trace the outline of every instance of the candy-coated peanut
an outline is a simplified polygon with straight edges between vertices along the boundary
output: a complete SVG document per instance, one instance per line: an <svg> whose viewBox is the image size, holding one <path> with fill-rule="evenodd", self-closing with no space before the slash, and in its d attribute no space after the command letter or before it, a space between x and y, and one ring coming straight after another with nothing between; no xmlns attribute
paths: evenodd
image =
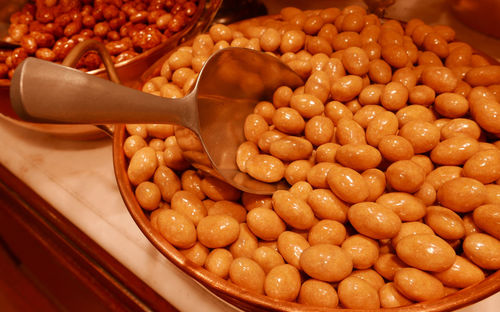
<svg viewBox="0 0 500 312"><path fill-rule="evenodd" d="M427 206L432 205L436 200L436 196L437 196L435 188L429 183L428 182L424 182L418 191L413 194L416 198L418 198Z"/></svg>
<svg viewBox="0 0 500 312"><path fill-rule="evenodd" d="M277 129L285 133L292 134L299 134L303 131L305 126L305 122L303 118L298 111L292 108L288 107L282 107L277 109L273 116L272 120Z"/></svg>
<svg viewBox="0 0 500 312"><path fill-rule="evenodd" d="M361 76L367 73L369 69L369 58L366 52L362 49L358 47L350 47L343 51L342 60L344 67L350 74L355 75Z"/></svg>
<svg viewBox="0 0 500 312"><path fill-rule="evenodd" d="M248 174L254 178L260 181L269 183L276 182L282 179L285 173L285 167L282 161L274 156L262 154L257 155L253 156L246 161L246 169Z"/></svg>
<svg viewBox="0 0 500 312"><path fill-rule="evenodd" d="M467 177L473 178L485 184L493 182L500 178L500 150L496 149L497 150L489 150L479 151L473 155L465 162L463 167L464 169L463 174Z"/></svg>
<svg viewBox="0 0 500 312"><path fill-rule="evenodd" d="M164 209L157 217L157 222L158 228L163 237L169 241L173 245L180 248L188 248L192 247L195 243L197 238L197 233L194 225L192 221L188 218L182 214L173 210L169 209Z"/></svg>
<svg viewBox="0 0 500 312"><path fill-rule="evenodd" d="M204 206L201 200L195 194L188 191L181 190L175 193L172 198L170 203L172 210L179 212L189 218L194 224L196 226L198 225L199 221L207 215L207 210Z"/></svg>
<svg viewBox="0 0 500 312"><path fill-rule="evenodd" d="M328 185L335 195L339 197L340 199L350 203L358 203L364 201L369 195L368 184L360 174L354 170L349 168L341 167L336 166L331 168L328 173L327 178Z"/></svg>
<svg viewBox="0 0 500 312"><path fill-rule="evenodd" d="M307 115L314 116L320 111L322 112L324 108L323 102L324 104L327 100L330 92L330 79L328 75L325 71L319 70L313 72L309 77L306 82L304 86L304 93L299 101L304 103L299 105L305 108L307 107L306 111ZM292 96L290 102L290 106L293 107L296 105L297 96ZM314 54L317 55L324 55L328 60L327 54Z"/></svg>
<svg viewBox="0 0 500 312"><path fill-rule="evenodd" d="M457 86L458 80L454 73L449 68L440 66L429 66L423 70L421 78L423 83L431 88L438 93L448 92L452 92Z"/></svg>
<svg viewBox="0 0 500 312"><path fill-rule="evenodd" d="M261 246L253 251L252 259L258 263L267 274L271 269L277 266L285 263L283 258L277 250L267 246Z"/></svg>
<svg viewBox="0 0 500 312"><path fill-rule="evenodd" d="M208 255L205 261L204 267L209 271L213 273L222 278L226 278L229 274L229 271L233 258L232 254L226 249L222 248L218 248L212 250Z"/></svg>
<svg viewBox="0 0 500 312"><path fill-rule="evenodd" d="M338 296L336 291L334 287L329 283L313 279L308 279L302 284L298 298L298 302L302 304L321 307L333 308L337 307L338 303Z"/></svg>
<svg viewBox="0 0 500 312"><path fill-rule="evenodd" d="M439 143L440 137L440 131L438 127L427 121L415 120L416 121L411 121L402 126L400 130L398 135L403 137L412 143L415 153L423 153L427 152L431 150Z"/></svg>
<svg viewBox="0 0 500 312"><path fill-rule="evenodd" d="M380 152L375 148L369 145L365 144L347 144L338 148L336 154L336 159L338 162L346 167L351 168L358 171L363 171L368 169L377 167L381 163L382 159Z"/></svg>
<svg viewBox="0 0 500 312"><path fill-rule="evenodd" d="M439 236L444 239L450 240L461 239L465 234L465 226L460 216L454 212L450 209L438 206L428 206L427 209L427 213L425 217L425 223L430 226L435 233Z"/></svg>
<svg viewBox="0 0 500 312"><path fill-rule="evenodd" d="M249 229L246 223L240 223L238 228L240 228L238 237L236 241L230 245L229 249L231 252L234 258L245 257L252 258L254 252L258 247L258 241L256 237Z"/></svg>
<svg viewBox="0 0 500 312"><path fill-rule="evenodd" d="M481 130L478 124L472 120L464 118L455 118L446 123L441 129L441 139L448 139L452 137L461 135L468 136L477 140L481 134Z"/></svg>
<svg viewBox="0 0 500 312"><path fill-rule="evenodd" d="M401 292L406 297L411 300L418 301L424 301L438 299L444 296L444 288L442 283L438 279L423 271L413 268L404 268L396 271L394 278L394 284L397 290Z"/></svg>
<svg viewBox="0 0 500 312"><path fill-rule="evenodd" d="M365 132L363 128L356 122L350 118L342 118L337 122L336 135L336 140L340 145L351 144L366 144Z"/></svg>
<svg viewBox="0 0 500 312"><path fill-rule="evenodd" d="M418 191L424 182L425 177L425 173L423 169L419 165L414 162L410 160L400 160L393 163L387 168L386 173L386 177L387 181L392 188L399 191L411 193Z"/></svg>
<svg viewBox="0 0 500 312"><path fill-rule="evenodd" d="M310 193L311 193L313 189L312 185L305 181L299 181L290 187L289 192L295 197L303 201L306 201L309 194Z"/></svg>
<svg viewBox="0 0 500 312"><path fill-rule="evenodd" d="M469 104L467 99L463 96L455 93L450 93L446 92L439 95L435 98L435 103L434 107L438 113L442 115L443 117L454 118L460 117L464 115L468 112L469 108Z"/></svg>
<svg viewBox="0 0 500 312"><path fill-rule="evenodd" d="M395 237L401 228L401 220L396 213L389 208L387 208L379 204L371 202L363 202L352 205L348 211L348 219L353 227L360 233L374 239L383 239Z"/></svg>
<svg viewBox="0 0 500 312"><path fill-rule="evenodd" d="M480 267L484 269L492 270L496 270L500 269L500 241L497 239L487 234L481 233L474 233L467 236L464 240L463 245L463 249L466 256L473 262Z"/></svg>
<svg viewBox="0 0 500 312"><path fill-rule="evenodd" d="M328 219L337 221L342 223L345 222L347 216L348 206L341 200L331 191L327 189L313 189L309 194L307 198L307 202L317 217L323 219Z"/></svg>
<svg viewBox="0 0 500 312"><path fill-rule="evenodd" d="M293 185L297 182L302 181L306 181L308 173L311 169L313 165L312 165L310 161L306 160L298 160L291 162L287 167L285 171L284 177L290 185Z"/></svg>
<svg viewBox="0 0 500 312"><path fill-rule="evenodd" d="M236 162L239 170L243 172L246 172L246 161L250 158L258 154L259 154L259 150L257 146L254 142L248 141L246 141L239 146L236 152Z"/></svg>
<svg viewBox="0 0 500 312"><path fill-rule="evenodd" d="M430 184L437 190L446 182L462 176L463 168L456 166L441 166L431 171L426 177L425 182Z"/></svg>
<svg viewBox="0 0 500 312"><path fill-rule="evenodd" d="M251 114L247 116L247 117L244 123L244 130L245 138L249 141L256 143L258 140L261 134L269 129L269 127L265 119L261 115L255 114Z"/></svg>
<svg viewBox="0 0 500 312"><path fill-rule="evenodd" d="M385 253L381 254L374 265L374 269L383 277L388 280L393 281L395 273L399 270L408 266L402 261L394 254L389 252L390 253Z"/></svg>
<svg viewBox="0 0 500 312"><path fill-rule="evenodd" d="M352 260L354 268L359 269L368 269L375 263L378 258L379 254L379 244L374 240L370 238L359 234L355 234L357 235L350 236L342 243L341 248L351 255Z"/></svg>
<svg viewBox="0 0 500 312"><path fill-rule="evenodd" d="M347 308L354 309L378 309L380 306L380 301L378 291L365 281L355 276L350 276L340 282L338 288L338 293L339 299L343 306Z"/></svg>
<svg viewBox="0 0 500 312"><path fill-rule="evenodd" d="M367 124L366 133L366 139L369 144L376 147L380 142L384 136L389 135L393 135L397 133L398 127L398 120L395 114L389 111L386 111L379 114L372 120Z"/></svg>
<svg viewBox="0 0 500 312"><path fill-rule="evenodd" d="M396 236L391 239L392 246L395 248L401 239L410 235L423 234L434 234L434 232L431 227L430 227L424 223L416 221L412 221L414 222L403 222L400 230Z"/></svg>
<svg viewBox="0 0 500 312"><path fill-rule="evenodd" d="M392 81L385 85L382 91L380 98L381 105L385 108L390 111L396 111L406 106L408 98L408 88L401 83L402 82Z"/></svg>
<svg viewBox="0 0 500 312"><path fill-rule="evenodd" d="M455 260L456 255L454 250L447 242L435 235L431 234L417 234L406 236L399 241L396 247L397 254L400 259L411 266L426 271L439 272L443 271L451 267Z"/></svg>
<svg viewBox="0 0 500 312"><path fill-rule="evenodd" d="M159 205L161 198L161 193L159 187L155 184L149 181L145 181L140 183L137 187L135 191L135 195L139 203L142 208L148 210L152 210L156 209Z"/></svg>
<svg viewBox="0 0 500 312"><path fill-rule="evenodd" d="M324 107L323 102L319 98L314 95L305 93L303 94L292 95L290 102L290 107L294 109L299 112L302 117L307 118L311 118L315 116L319 115L324 112Z"/></svg>
<svg viewBox="0 0 500 312"><path fill-rule="evenodd" d="M300 258L300 266L305 273L311 277L322 281L329 282L340 281L350 274L352 270L352 261L349 254L338 246L327 244L318 244L305 249Z"/></svg>
<svg viewBox="0 0 500 312"><path fill-rule="evenodd" d="M325 116L315 116L306 122L304 132L305 138L315 146L319 146L330 142L334 136L335 132L335 127L333 121L329 118Z"/></svg>
<svg viewBox="0 0 500 312"><path fill-rule="evenodd" d="M482 183L474 179L463 177L458 177L444 183L437 191L437 199L442 205L456 212L469 212L484 203L486 196L486 188Z"/></svg>
<svg viewBox="0 0 500 312"><path fill-rule="evenodd" d="M264 293L265 273L261 267L253 260L249 258L242 257L233 260L230 266L229 273L230 280L237 285L243 288L260 294Z"/></svg>
<svg viewBox="0 0 500 312"><path fill-rule="evenodd" d="M367 282L368 283L377 290L379 290L385 283L383 277L374 270L372 269L363 269L361 270L355 270L348 276L352 276L357 277Z"/></svg>
<svg viewBox="0 0 500 312"><path fill-rule="evenodd" d="M466 136L456 136L451 138L444 140L437 144L430 153L430 157L434 163L442 165L462 165L467 160L479 151L479 144L476 139L471 138Z"/></svg>
<svg viewBox="0 0 500 312"><path fill-rule="evenodd" d="M187 259L200 266L203 266L206 260L209 253L209 249L204 246L200 243L198 241L193 247L186 249L179 250Z"/></svg>
<svg viewBox="0 0 500 312"><path fill-rule="evenodd" d="M432 123L436 120L436 116L434 112L428 108L422 105L410 105L397 110L396 116L399 122L399 127L405 126L408 122L418 120L422 121L426 121Z"/></svg>
<svg viewBox="0 0 500 312"><path fill-rule="evenodd" d="M496 65L489 65L487 66L475 67L468 71L465 78L466 82L473 86L486 86L496 84L500 84L500 66Z"/></svg>
<svg viewBox="0 0 500 312"><path fill-rule="evenodd" d="M494 99L482 98L475 100L471 99L471 97L469 94L470 107L470 111L472 116L477 123L485 130L492 133L496 134L500 133L500 103Z"/></svg>
<svg viewBox="0 0 500 312"><path fill-rule="evenodd" d="M125 139L125 141L123 145L124 152L126 156L130 159L136 152L142 148L147 146L148 145L144 139L144 138L138 135L131 135Z"/></svg>
<svg viewBox="0 0 500 312"><path fill-rule="evenodd" d="M308 234L308 240L311 246L319 244L330 244L339 246L345 240L346 236L346 230L343 224L337 221L325 219L316 223L310 230Z"/></svg>
<svg viewBox="0 0 500 312"><path fill-rule="evenodd" d="M310 206L304 201L300 199L295 197L291 192L283 190L279 190L274 192L272 196L273 204L274 209L279 216L288 224L293 227L297 229L310 229L315 222L315 217L313 212Z"/></svg>
<svg viewBox="0 0 500 312"><path fill-rule="evenodd" d="M311 246L304 237L297 233L290 231L285 231L279 235L277 242L277 247L279 252L283 257L286 262L294 266L299 269L301 269L300 261L302 253Z"/></svg>
<svg viewBox="0 0 500 312"><path fill-rule="evenodd" d="M441 281L445 286L459 288L464 288L481 281L485 279L485 275L483 271L477 266L464 257L457 256L452 266L448 269L444 271L440 272L433 273L433 275Z"/></svg>
<svg viewBox="0 0 500 312"><path fill-rule="evenodd" d="M175 172L171 169L165 166L160 166L155 172L153 178L154 183L159 187L162 197L162 199L169 203L170 203L173 196L177 191L181 189L181 182L179 178Z"/></svg>
<svg viewBox="0 0 500 312"><path fill-rule="evenodd" d="M416 221L420 219L425 216L426 212L425 206L423 202L419 199L415 197L410 194L403 192L389 192L391 193L386 193L377 198L376 203L388 208L395 212L399 216L402 221Z"/></svg>
<svg viewBox="0 0 500 312"><path fill-rule="evenodd" d="M414 152L412 144L408 140L401 136L392 134L382 137L379 142L378 148L383 157L390 162L394 162L399 160L403 160L410 159L414 156Z"/></svg>
<svg viewBox="0 0 500 312"><path fill-rule="evenodd" d="M282 232L284 232L286 228L285 224L275 211L271 209L257 207L248 212L246 219L248 226L253 233L258 237L265 240L276 240Z"/></svg>
<svg viewBox="0 0 500 312"><path fill-rule="evenodd" d="M391 282L384 285L379 291L379 295L381 307L386 308L395 308L409 305L414 303L405 297L398 291L393 282Z"/></svg>
<svg viewBox="0 0 500 312"><path fill-rule="evenodd" d="M378 105L378 100L374 103L368 101L370 100L366 100L367 103L363 103L361 99L361 94L359 100L363 107L354 114L353 119L355 121L361 126L366 129L368 123L381 113L385 111L385 109ZM363 89L362 94L367 90L371 88L369 86ZM370 85L373 86L375 85Z"/></svg>
<svg viewBox="0 0 500 312"><path fill-rule="evenodd" d="M287 301L292 301L296 299L299 293L301 286L301 277L299 271L293 266L289 264L281 264L271 269L267 274L265 279L264 288L265 294L269 297Z"/></svg>
<svg viewBox="0 0 500 312"><path fill-rule="evenodd" d="M269 150L270 154L278 158L283 161L292 161L302 159L308 159L313 151L313 147L310 141L306 139L300 137L292 136L287 136L271 143Z"/></svg>
<svg viewBox="0 0 500 312"><path fill-rule="evenodd" d="M306 179L309 184L313 187L318 188L328 188L327 179L327 175L331 168L337 166L337 163L327 162L319 162L315 165L308 171ZM294 184L292 187L296 186Z"/></svg>
<svg viewBox="0 0 500 312"><path fill-rule="evenodd" d="M212 216L206 216L200 220L197 227L198 239L204 245L209 248L218 248L227 246L232 243L238 238L240 229L238 222L232 217L225 215L214 215Z"/></svg>
<svg viewBox="0 0 500 312"><path fill-rule="evenodd" d="M127 170L127 174L129 179L132 184L137 185L141 183L150 179L153 175L157 167L157 160L156 153L154 149L150 147L143 147L134 154L131 159Z"/></svg>
<svg viewBox="0 0 500 312"><path fill-rule="evenodd" d="M500 204L485 204L487 205L482 205L473 210L473 219L475 224L482 230L486 232L496 238L500 240Z"/></svg>
<svg viewBox="0 0 500 312"><path fill-rule="evenodd" d="M363 87L362 78L358 76L352 75L348 75L340 78L334 81L331 86L330 93L332 95L333 99L337 101L344 102L351 100L357 96L361 91Z"/></svg>
<svg viewBox="0 0 500 312"><path fill-rule="evenodd" d="M369 201L374 201L385 191L386 185L386 180L384 172L378 169L368 169L361 174L368 186L369 196L364 200Z"/></svg>
<svg viewBox="0 0 500 312"><path fill-rule="evenodd" d="M260 195L243 192L241 198L242 203L247 210L250 211L255 208L265 208L269 209L272 207L272 203L271 196L267 195Z"/></svg>

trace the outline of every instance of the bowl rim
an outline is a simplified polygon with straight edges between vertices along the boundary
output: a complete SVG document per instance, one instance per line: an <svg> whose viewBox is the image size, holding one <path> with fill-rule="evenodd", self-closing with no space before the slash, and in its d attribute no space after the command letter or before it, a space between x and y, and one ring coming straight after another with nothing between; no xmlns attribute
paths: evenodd
<svg viewBox="0 0 500 312"><path fill-rule="evenodd" d="M350 311L366 312L370 310L359 309L327 308L308 306L299 303L280 300L246 290L230 282L219 277L200 266L189 260L173 246L156 230L152 227L148 218L136 199L126 171L128 162L123 151L123 146L126 136L125 124L117 124L114 130L112 151L114 170L118 187L128 211L139 228L147 238L166 258L192 278L223 299L241 309L252 311L260 310L265 311ZM403 312L418 311L449 311L470 305L488 297L500 290L500 269L482 281L440 299L412 304L408 306L396 308L382 308L376 311L399 311Z"/></svg>

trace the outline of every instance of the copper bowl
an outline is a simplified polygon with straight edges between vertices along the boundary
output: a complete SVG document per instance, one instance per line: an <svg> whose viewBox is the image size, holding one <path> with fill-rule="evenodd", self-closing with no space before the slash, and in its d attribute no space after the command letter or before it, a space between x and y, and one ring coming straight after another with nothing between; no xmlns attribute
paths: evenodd
<svg viewBox="0 0 500 312"><path fill-rule="evenodd" d="M120 193L129 212L139 228L151 243L168 259L176 266L216 295L244 311L326 311L367 311L369 310L337 309L308 306L294 302L288 302L248 291L230 282L219 277L200 266L189 260L183 255L162 236L159 231L153 228L149 219L149 215L142 209L137 200L127 174L128 161L123 151L124 143L127 136L125 125L121 124L114 126L113 141L113 162L115 174ZM400 308L381 308L380 311L452 311L472 304L500 291L500 271L496 271L481 282L458 291L441 299L418 303ZM143 74L139 80L142 84L158 72L160 64L167 58L167 54ZM266 19L273 18L273 16L269 16L256 19Z"/></svg>
<svg viewBox="0 0 500 312"><path fill-rule="evenodd" d="M122 84L133 87L137 82L137 78L149 68L160 58L169 51L173 49L181 43L204 31L213 20L223 0L200 0L195 14L190 24L161 44L133 58L114 65L114 69L119 77ZM38 124L22 121L15 113L11 107L9 92L10 86L10 82L6 83L0 83L0 118L4 119L21 127L36 131L71 139L82 140L87 140L101 138L106 135L98 128L91 125L67 125L45 124ZM107 70L110 68L101 68L96 70L90 71L88 73L108 80ZM70 60L69 63L76 63L77 60Z"/></svg>

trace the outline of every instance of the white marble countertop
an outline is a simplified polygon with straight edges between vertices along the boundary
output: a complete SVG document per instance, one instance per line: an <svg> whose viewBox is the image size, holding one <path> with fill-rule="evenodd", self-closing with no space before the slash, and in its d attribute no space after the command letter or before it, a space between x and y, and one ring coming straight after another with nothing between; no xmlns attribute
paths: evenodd
<svg viewBox="0 0 500 312"><path fill-rule="evenodd" d="M0 141L3 147L0 156L0 162L29 186L74 224L174 306L182 311L199 311L202 306L204 311L235 311L236 309L215 296L164 258L146 238L138 228L128 213L117 188L113 170L111 140L107 139L92 141L74 141L55 137L23 128L0 119ZM419 7L427 5L432 8L424 11L413 11L413 16L422 18L429 23L440 23L449 24L461 30L461 34L465 34L465 38L461 38L500 60L500 41L474 32L459 23L443 7L444 1L419 0ZM478 303L460 310L462 312L500 312L500 292ZM415 7L417 0L398 1L398 6L390 11L391 15L401 16L401 20ZM314 1L314 7L341 6L347 1L324 1ZM270 11L273 14L284 1L267 0ZM287 1L286 5L304 5L305 1Z"/></svg>

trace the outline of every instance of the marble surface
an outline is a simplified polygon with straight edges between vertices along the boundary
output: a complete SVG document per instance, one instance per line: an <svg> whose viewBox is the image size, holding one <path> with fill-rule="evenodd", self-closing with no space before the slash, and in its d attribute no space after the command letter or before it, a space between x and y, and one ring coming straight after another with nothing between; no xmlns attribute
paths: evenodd
<svg viewBox="0 0 500 312"><path fill-rule="evenodd" d="M0 119L0 141L3 147L0 156L0 162L21 179L79 228L177 308L182 311L196 311L203 307L203 311L234 311L238 309L215 297L202 286L182 272L161 255L139 230L127 211L118 190L113 172L111 139L92 141L74 141L51 136L23 128ZM460 24L447 9L445 1L416 0L400 1L387 13L391 16L406 20L412 17L419 17L430 23L440 23L449 24L461 31L461 38L500 60L500 41L477 33ZM465 312L473 312L477 311L492 312L500 311L500 292L480 302L458 311ZM321 1L313 1L316 8L336 5L343 6L347 1ZM270 13L276 13L285 1L264 1L268 5ZM286 4L306 8L311 5L312 1L287 1Z"/></svg>

